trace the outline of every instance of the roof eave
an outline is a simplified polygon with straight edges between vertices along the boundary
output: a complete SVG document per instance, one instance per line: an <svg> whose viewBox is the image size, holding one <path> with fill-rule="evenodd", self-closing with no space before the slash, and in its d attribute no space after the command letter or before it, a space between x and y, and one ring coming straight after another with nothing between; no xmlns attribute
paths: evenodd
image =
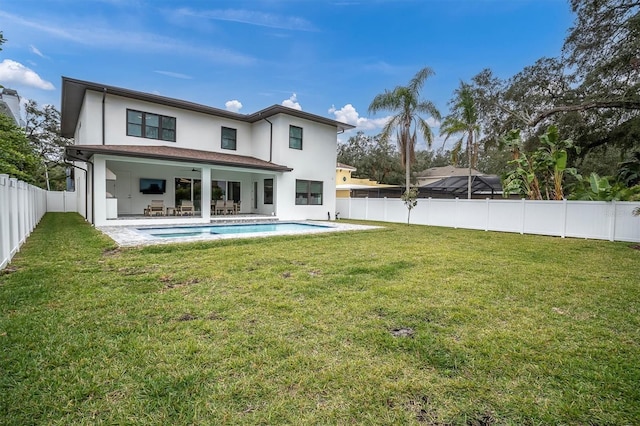
<svg viewBox="0 0 640 426"><path fill-rule="evenodd" d="M61 132L64 137L70 138L74 137L76 127L86 90L89 90L136 99L216 116L252 123L271 116L282 113L328 125L343 131L355 128L355 126L313 114L279 105L274 105L249 115L236 113L213 107L186 101L113 86L75 79L62 76L61 112Z"/></svg>
<svg viewBox="0 0 640 426"><path fill-rule="evenodd" d="M262 165L243 163L221 160L209 160L196 158L185 156L169 156L161 154L138 152L134 152L123 150L110 150L106 151L85 146L79 145L74 145L65 147L65 155L73 161L88 161L94 154L109 155L125 157L139 158L169 161L179 161L200 164L223 166L261 170L289 172L294 169L288 167L274 164L272 165ZM75 151L75 155L71 152Z"/></svg>

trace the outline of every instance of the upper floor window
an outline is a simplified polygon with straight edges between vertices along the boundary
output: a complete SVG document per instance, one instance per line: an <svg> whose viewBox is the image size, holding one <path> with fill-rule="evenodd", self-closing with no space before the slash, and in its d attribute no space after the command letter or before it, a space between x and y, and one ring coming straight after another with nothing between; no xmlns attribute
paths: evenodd
<svg viewBox="0 0 640 426"><path fill-rule="evenodd" d="M221 146L222 149L236 150L236 140L237 130L232 128L222 127Z"/></svg>
<svg viewBox="0 0 640 426"><path fill-rule="evenodd" d="M293 149L297 149L302 150L302 146L303 130L302 128L296 126L290 125L289 136L289 147Z"/></svg>
<svg viewBox="0 0 640 426"><path fill-rule="evenodd" d="M127 110L127 135L132 136L176 142L176 118L133 110Z"/></svg>
<svg viewBox="0 0 640 426"><path fill-rule="evenodd" d="M323 191L323 182L319 181L296 180L296 196L295 205L322 205Z"/></svg>

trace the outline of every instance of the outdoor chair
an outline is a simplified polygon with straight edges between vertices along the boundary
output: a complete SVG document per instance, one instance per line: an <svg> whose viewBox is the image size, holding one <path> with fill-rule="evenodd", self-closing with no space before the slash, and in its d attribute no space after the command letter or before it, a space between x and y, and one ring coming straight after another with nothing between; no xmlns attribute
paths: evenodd
<svg viewBox="0 0 640 426"><path fill-rule="evenodd" d="M149 203L147 210L149 214L149 216L159 216L157 215L164 216L165 214L165 209L163 200L152 200L150 205Z"/></svg>
<svg viewBox="0 0 640 426"><path fill-rule="evenodd" d="M216 200L215 203L215 210L214 210L216 215L219 214L223 214L226 212L225 207L225 202L222 200Z"/></svg>
<svg viewBox="0 0 640 426"><path fill-rule="evenodd" d="M188 200L182 200L181 203L179 213L180 211L180 215L193 215L194 213L194 206L192 201Z"/></svg>
<svg viewBox="0 0 640 426"><path fill-rule="evenodd" d="M235 213L235 209L233 201L229 200L224 202L224 210L225 214L233 214Z"/></svg>

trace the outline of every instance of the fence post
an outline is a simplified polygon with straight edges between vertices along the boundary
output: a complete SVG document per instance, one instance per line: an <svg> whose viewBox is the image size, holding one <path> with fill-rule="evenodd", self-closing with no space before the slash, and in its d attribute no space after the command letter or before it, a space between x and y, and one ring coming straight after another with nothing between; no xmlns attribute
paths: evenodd
<svg viewBox="0 0 640 426"><path fill-rule="evenodd" d="M616 202L614 199L611 203L611 204L609 209L611 213L609 235L609 241L615 241L615 235L616 217L616 213L617 207Z"/></svg>
<svg viewBox="0 0 640 426"><path fill-rule="evenodd" d="M522 236L524 233L525 228L526 212L526 200L527 199L523 198L521 200L522 207L522 211L521 220L522 221L521 226L521 230L520 232Z"/></svg>
<svg viewBox="0 0 640 426"><path fill-rule="evenodd" d="M455 198L454 219L454 229L457 229L459 220L458 218L459 214L459 197L457 197Z"/></svg>
<svg viewBox="0 0 640 426"><path fill-rule="evenodd" d="M489 198L485 198L486 210L486 217L485 226L485 230L487 233L489 229L490 217L490 205Z"/></svg>
<svg viewBox="0 0 640 426"><path fill-rule="evenodd" d="M383 216L385 223L387 220L387 204L388 200L387 197L384 197L383 208Z"/></svg>
<svg viewBox="0 0 640 426"><path fill-rule="evenodd" d="M568 202L566 198L563 198L563 214L562 225L563 223L561 234L561 238L566 238L567 216Z"/></svg>
<svg viewBox="0 0 640 426"><path fill-rule="evenodd" d="M18 180L14 178L9 178L9 201L8 205L9 209L10 241L10 248L11 250L10 259L17 250L19 244L18 209L18 194L17 186Z"/></svg>
<svg viewBox="0 0 640 426"><path fill-rule="evenodd" d="M0 206L2 206L0 209L0 269L4 268L11 258L10 217L10 212L8 208L9 204L9 177L5 174L0 174Z"/></svg>
<svg viewBox="0 0 640 426"><path fill-rule="evenodd" d="M368 220L368 206L369 196L365 197L365 220Z"/></svg>

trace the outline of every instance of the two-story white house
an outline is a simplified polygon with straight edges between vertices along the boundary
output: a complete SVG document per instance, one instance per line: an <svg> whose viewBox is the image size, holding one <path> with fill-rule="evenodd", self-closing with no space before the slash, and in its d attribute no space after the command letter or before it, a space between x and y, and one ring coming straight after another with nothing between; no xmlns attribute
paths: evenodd
<svg viewBox="0 0 640 426"><path fill-rule="evenodd" d="M76 164L74 176L79 208L87 220L97 226L157 223L159 217L166 223L208 223L217 212L216 201L235 206L232 213L266 215L288 220L335 218L335 174L337 135L353 126L309 113L277 105L246 115L176 99L85 81L62 77L61 126L62 136L75 138L75 145L66 148L66 158ZM158 217L150 214L149 206L153 203L163 205ZM193 205L193 213L181 215L181 205Z"/></svg>

